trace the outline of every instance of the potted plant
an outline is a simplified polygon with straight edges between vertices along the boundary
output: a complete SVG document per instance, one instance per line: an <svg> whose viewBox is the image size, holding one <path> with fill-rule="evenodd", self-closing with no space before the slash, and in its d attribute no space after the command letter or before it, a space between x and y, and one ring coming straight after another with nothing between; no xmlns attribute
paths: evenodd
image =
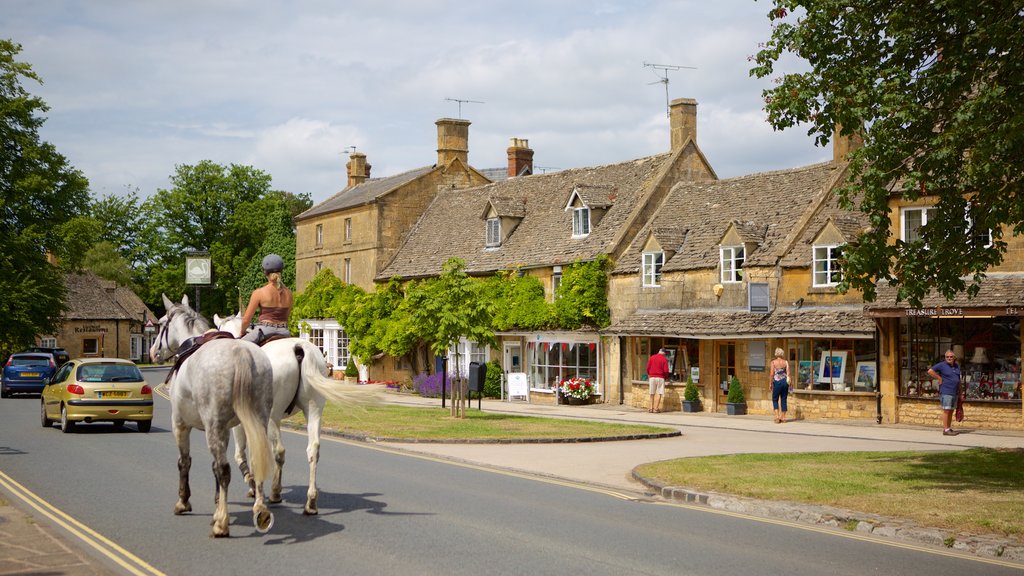
<svg viewBox="0 0 1024 576"><path fill-rule="evenodd" d="M586 404L590 402L595 392L595 388L592 382L588 379L578 377L574 377L562 381L559 385L558 390L558 394L566 404Z"/></svg>
<svg viewBox="0 0 1024 576"><path fill-rule="evenodd" d="M357 381L359 374L355 364L352 358L353 357L349 357L344 373L346 382L352 383Z"/></svg>
<svg viewBox="0 0 1024 576"><path fill-rule="evenodd" d="M738 377L734 376L729 385L726 407L728 415L746 415L746 408L745 397Z"/></svg>
<svg viewBox="0 0 1024 576"><path fill-rule="evenodd" d="M693 382L692 377L688 377L684 390L683 401L683 412L701 412L702 408L698 389L695 383Z"/></svg>

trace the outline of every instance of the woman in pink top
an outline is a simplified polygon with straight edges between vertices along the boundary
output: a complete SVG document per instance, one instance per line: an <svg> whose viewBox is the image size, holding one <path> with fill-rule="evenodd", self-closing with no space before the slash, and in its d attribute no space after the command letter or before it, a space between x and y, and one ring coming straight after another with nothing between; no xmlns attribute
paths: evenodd
<svg viewBox="0 0 1024 576"><path fill-rule="evenodd" d="M262 268L267 280L267 284L253 291L248 305L243 316L240 337L246 340L258 343L272 335L291 336L288 326L288 322L293 303L292 292L280 281L284 265L283 259L279 255L269 254L262 260ZM248 332L248 327L259 308L259 320L254 329Z"/></svg>

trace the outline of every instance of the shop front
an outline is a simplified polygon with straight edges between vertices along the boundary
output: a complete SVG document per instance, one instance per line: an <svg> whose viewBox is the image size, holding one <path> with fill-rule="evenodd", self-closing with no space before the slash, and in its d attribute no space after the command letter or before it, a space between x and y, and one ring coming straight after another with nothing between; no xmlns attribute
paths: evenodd
<svg viewBox="0 0 1024 576"><path fill-rule="evenodd" d="M554 404L558 402L558 388L561 382L574 378L587 379L593 384L595 391L592 401L601 402L604 395L604 382L601 357L602 349L600 336L595 332L506 333L498 334L503 352L502 357L503 369L507 373L522 371L527 376L530 402Z"/></svg>

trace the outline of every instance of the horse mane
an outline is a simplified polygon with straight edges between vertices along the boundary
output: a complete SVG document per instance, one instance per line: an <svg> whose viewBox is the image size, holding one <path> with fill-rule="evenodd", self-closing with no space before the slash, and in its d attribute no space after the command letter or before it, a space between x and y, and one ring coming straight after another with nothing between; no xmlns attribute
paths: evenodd
<svg viewBox="0 0 1024 576"><path fill-rule="evenodd" d="M209 330L212 326L204 317L194 310L187 306L178 303L168 314L170 316L174 313L179 313L184 314L183 321L189 330L198 328L202 332Z"/></svg>

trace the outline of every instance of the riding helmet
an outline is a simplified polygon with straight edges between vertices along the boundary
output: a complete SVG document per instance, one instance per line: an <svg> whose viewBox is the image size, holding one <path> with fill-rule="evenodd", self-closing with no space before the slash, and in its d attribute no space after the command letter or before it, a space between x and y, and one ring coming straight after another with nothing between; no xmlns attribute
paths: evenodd
<svg viewBox="0 0 1024 576"><path fill-rule="evenodd" d="M284 262L281 256L274 254L268 254L262 261L262 268L265 273L282 272L284 267Z"/></svg>

